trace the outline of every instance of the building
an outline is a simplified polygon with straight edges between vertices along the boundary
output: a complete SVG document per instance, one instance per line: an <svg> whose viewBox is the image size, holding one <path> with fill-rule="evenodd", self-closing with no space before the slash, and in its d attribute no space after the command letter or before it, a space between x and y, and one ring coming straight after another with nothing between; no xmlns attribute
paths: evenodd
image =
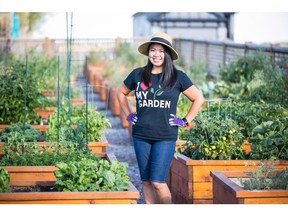
<svg viewBox="0 0 288 216"><path fill-rule="evenodd" d="M221 40L219 41L229 40L233 41L234 35L234 13L205 12L141 12L133 14L133 37L148 37L157 32L160 31L164 32L168 34L173 38L201 39L202 40Z"/></svg>

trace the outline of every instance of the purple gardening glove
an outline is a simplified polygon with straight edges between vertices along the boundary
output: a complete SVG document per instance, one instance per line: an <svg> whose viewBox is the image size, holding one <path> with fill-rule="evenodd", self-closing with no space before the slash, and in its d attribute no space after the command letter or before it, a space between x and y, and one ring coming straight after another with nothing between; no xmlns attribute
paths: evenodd
<svg viewBox="0 0 288 216"><path fill-rule="evenodd" d="M186 127L184 126L186 126L184 121L181 119L177 117L173 114L170 114L171 118L170 116L169 122L170 126Z"/></svg>
<svg viewBox="0 0 288 216"><path fill-rule="evenodd" d="M132 113L127 116L127 121L128 121L134 125L137 121L138 117L137 119L137 113Z"/></svg>

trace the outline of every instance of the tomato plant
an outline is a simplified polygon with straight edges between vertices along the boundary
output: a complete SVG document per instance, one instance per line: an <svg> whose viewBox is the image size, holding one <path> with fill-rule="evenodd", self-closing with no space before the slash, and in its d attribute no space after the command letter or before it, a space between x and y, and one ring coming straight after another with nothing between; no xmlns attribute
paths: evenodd
<svg viewBox="0 0 288 216"><path fill-rule="evenodd" d="M243 151L244 143L244 137L240 131L238 124L234 120L227 118L226 119L220 116L218 117L212 117L201 115L194 119L196 124L196 125L190 128L190 139L182 147L179 151L183 154L193 159L245 159L245 152Z"/></svg>

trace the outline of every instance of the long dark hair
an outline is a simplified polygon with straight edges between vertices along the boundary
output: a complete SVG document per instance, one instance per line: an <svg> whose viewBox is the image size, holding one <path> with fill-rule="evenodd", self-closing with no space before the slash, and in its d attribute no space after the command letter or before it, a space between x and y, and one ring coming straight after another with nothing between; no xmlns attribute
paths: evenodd
<svg viewBox="0 0 288 216"><path fill-rule="evenodd" d="M164 91L164 89L169 89L173 88L176 82L177 78L176 68L172 59L170 49L163 45L164 49L164 59L163 72L161 73L160 82L161 87ZM150 81L152 69L153 69L153 65L148 58L148 60L147 65L143 67L143 70L141 74L142 79L145 85L148 86ZM151 45L151 43L148 48L149 51Z"/></svg>

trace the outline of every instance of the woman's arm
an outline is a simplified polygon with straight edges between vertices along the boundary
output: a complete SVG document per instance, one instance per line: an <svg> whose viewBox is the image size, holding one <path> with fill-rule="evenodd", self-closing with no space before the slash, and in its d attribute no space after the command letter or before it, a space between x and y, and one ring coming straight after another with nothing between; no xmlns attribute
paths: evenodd
<svg viewBox="0 0 288 216"><path fill-rule="evenodd" d="M117 92L117 96L120 106L122 110L126 116L127 119L127 117L131 112L131 110L126 96L131 92L131 90L127 88L125 84L123 83L118 87Z"/></svg>
<svg viewBox="0 0 288 216"><path fill-rule="evenodd" d="M190 108L186 116L184 117L186 118L188 122L190 122L195 118L199 111L202 105L205 101L204 97L200 91L193 85L192 86L185 90L183 93L192 103Z"/></svg>

